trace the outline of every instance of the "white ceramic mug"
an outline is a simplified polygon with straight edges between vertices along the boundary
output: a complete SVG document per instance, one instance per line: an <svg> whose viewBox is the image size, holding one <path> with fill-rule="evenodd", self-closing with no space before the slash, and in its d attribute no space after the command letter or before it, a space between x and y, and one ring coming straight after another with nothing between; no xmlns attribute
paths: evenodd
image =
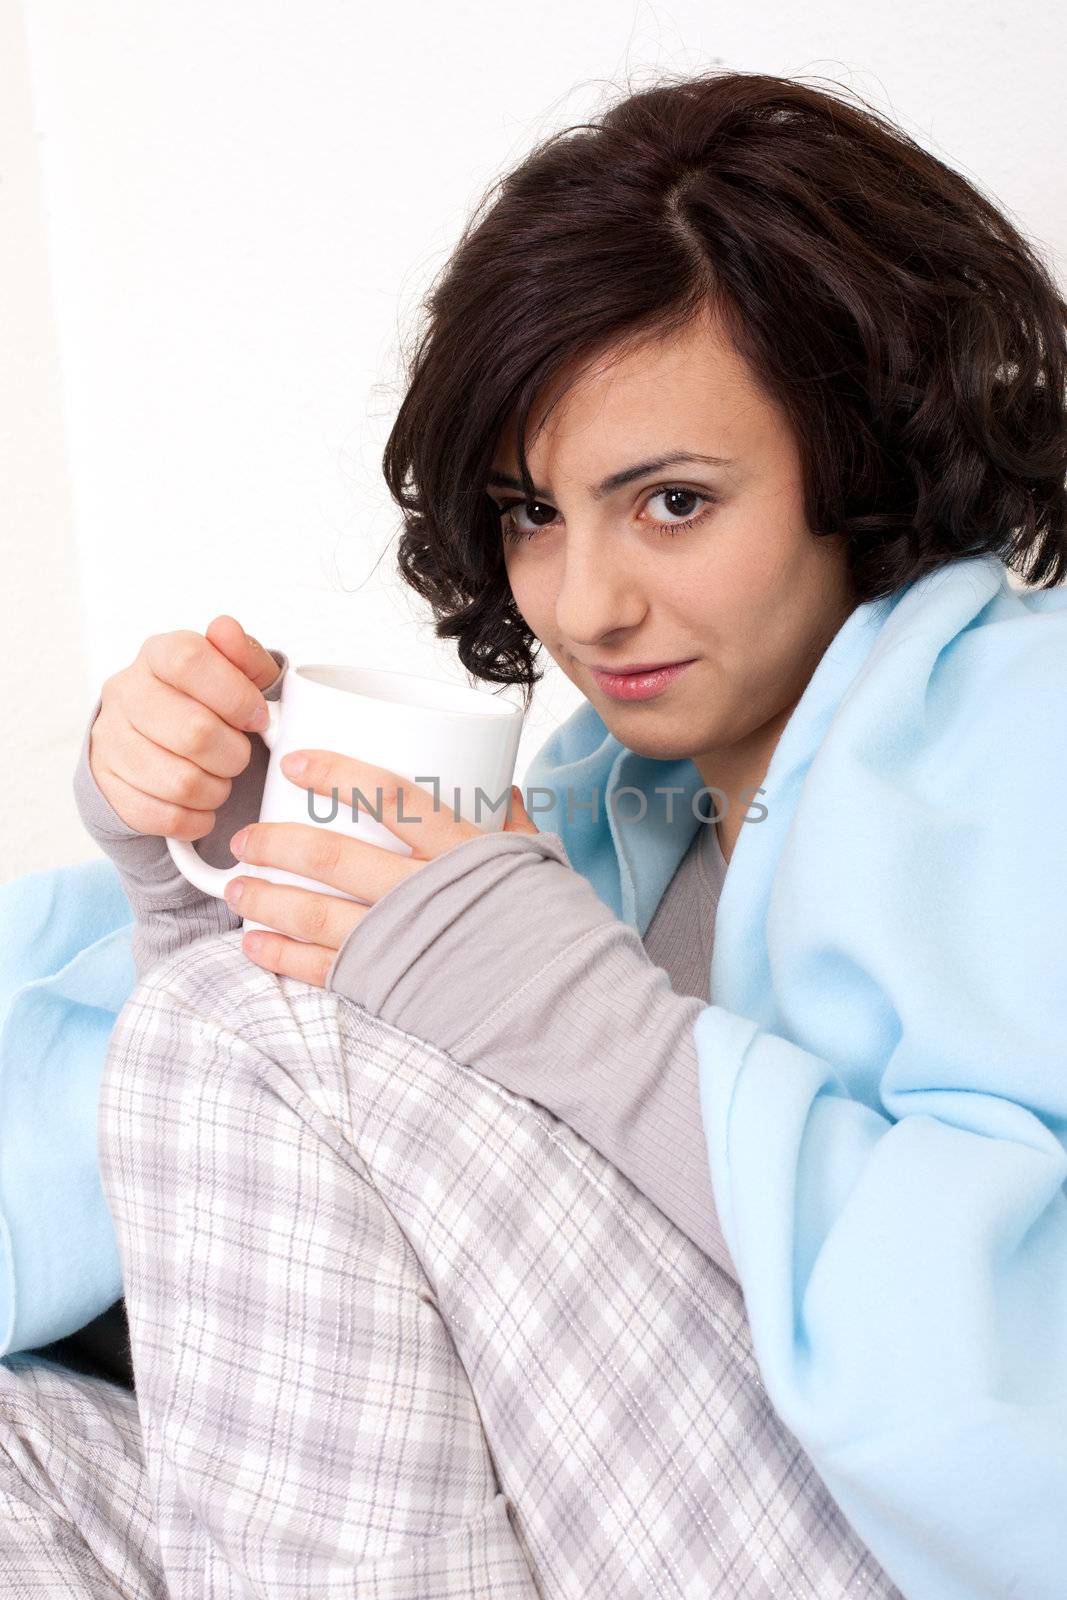
<svg viewBox="0 0 1067 1600"><path fill-rule="evenodd" d="M375 809L386 815L377 785L368 780L352 817L352 792L340 787L335 808L331 796L314 795L282 772L279 762L286 753L303 748L336 751L384 768L430 791L431 799L405 801L402 815L417 818L433 811L433 794L443 815L464 819L487 833L501 830L507 820L509 799L524 717L522 706L487 691L395 671L340 664L312 663L286 669L279 698L268 702L269 723L261 735L270 751L258 820L325 826L407 856L413 849L374 816ZM186 842L167 836L168 852L183 875L204 892L222 898L227 884L236 876L255 876L367 903L334 887L279 868L238 862L228 870L210 865ZM245 930L266 926L246 919Z"/></svg>

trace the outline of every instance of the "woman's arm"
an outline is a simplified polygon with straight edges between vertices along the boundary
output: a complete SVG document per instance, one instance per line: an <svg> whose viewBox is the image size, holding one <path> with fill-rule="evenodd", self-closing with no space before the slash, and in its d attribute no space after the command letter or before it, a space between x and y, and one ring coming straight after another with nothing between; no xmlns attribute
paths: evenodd
<svg viewBox="0 0 1067 1600"><path fill-rule="evenodd" d="M694 1026L704 1004L672 990L668 974L650 960L635 930L615 917L585 878L571 868L560 836L494 833L468 841L428 863L375 904L346 938L327 976L326 986L507 1088L544 1106L608 1158L723 1270L736 1280L736 1272L718 1224L702 1123Z"/></svg>
<svg viewBox="0 0 1067 1600"><path fill-rule="evenodd" d="M89 717L73 779L74 802L86 830L115 866L137 923L131 938L132 954L139 979L162 958L198 938L236 928L240 921L223 900L206 894L187 881L176 868L162 836L141 834L120 818L96 784L89 762L90 733L102 706L99 696ZM232 781L230 796L217 812L215 829L196 845L208 863L225 867L234 863L227 842L242 824L257 819L269 755L262 741L253 736L250 763ZM276 678L261 691L267 700L278 700L288 660L282 651L270 650L279 668Z"/></svg>

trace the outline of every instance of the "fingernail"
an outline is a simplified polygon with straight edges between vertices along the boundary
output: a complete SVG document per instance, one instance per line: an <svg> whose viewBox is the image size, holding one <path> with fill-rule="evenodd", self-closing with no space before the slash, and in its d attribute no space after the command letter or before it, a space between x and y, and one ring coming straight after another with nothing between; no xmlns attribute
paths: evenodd
<svg viewBox="0 0 1067 1600"><path fill-rule="evenodd" d="M230 905L235 905L240 901L243 891L243 883L239 880L235 880L226 885L224 893L227 901Z"/></svg>
<svg viewBox="0 0 1067 1600"><path fill-rule="evenodd" d="M269 715L266 705L261 702L254 711L245 725L246 731L261 731L267 726Z"/></svg>
<svg viewBox="0 0 1067 1600"><path fill-rule="evenodd" d="M230 844L231 852L236 856L240 855L244 848L247 840L248 830L247 825L232 837Z"/></svg>
<svg viewBox="0 0 1067 1600"><path fill-rule="evenodd" d="M298 777L305 771L308 765L308 758L303 754L290 753L284 757L281 764L284 772L289 776Z"/></svg>

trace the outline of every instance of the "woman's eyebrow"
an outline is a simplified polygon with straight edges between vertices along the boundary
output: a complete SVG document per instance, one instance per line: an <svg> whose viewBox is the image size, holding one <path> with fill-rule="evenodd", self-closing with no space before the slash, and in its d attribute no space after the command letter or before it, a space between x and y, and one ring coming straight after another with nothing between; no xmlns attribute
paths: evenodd
<svg viewBox="0 0 1067 1600"><path fill-rule="evenodd" d="M732 464L732 458L684 452L673 452L667 455L639 463L609 475L598 485L587 486L590 497L595 500L601 500L616 490L645 475L689 462L719 466ZM493 470L487 480L487 488L497 486L523 490L522 482L518 478ZM534 494L549 499L549 492L535 485Z"/></svg>

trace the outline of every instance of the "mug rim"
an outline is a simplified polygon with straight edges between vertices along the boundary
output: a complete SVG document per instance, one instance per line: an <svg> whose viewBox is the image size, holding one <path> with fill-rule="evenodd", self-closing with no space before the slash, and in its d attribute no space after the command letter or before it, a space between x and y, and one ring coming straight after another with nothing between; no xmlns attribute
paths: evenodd
<svg viewBox="0 0 1067 1600"><path fill-rule="evenodd" d="M290 666L290 670L308 686L397 706L400 711L409 710L424 713L428 711L438 716L468 719L479 716L524 717L523 705L495 697L490 690L464 684L457 684L397 669L366 667L344 662L327 662L313 661ZM384 701L373 693L322 682L307 676L308 671L322 670L358 672L373 678L398 678L425 685L436 691L443 689L456 692L465 697L477 697L477 703L468 710L457 707L441 707L397 701Z"/></svg>

